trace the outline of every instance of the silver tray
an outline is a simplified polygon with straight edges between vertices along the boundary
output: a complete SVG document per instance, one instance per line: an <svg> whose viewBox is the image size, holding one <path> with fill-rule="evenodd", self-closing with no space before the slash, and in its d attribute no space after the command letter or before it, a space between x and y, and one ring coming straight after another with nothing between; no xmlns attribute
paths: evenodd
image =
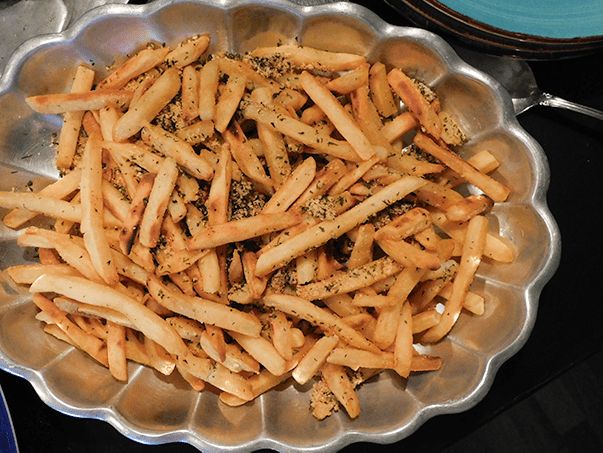
<svg viewBox="0 0 603 453"><path fill-rule="evenodd" d="M516 123L510 98L496 81L462 62L444 40L425 30L390 26L368 10L348 2L304 7L282 0L248 2L233 0L203 1L156 1L143 6L109 5L92 10L65 32L33 38L20 47L9 61L0 84L0 190L36 190L58 176L53 164L53 137L61 128L60 116L34 114L23 101L27 95L67 91L75 66L82 61L90 63L102 74L107 66L151 41L173 44L196 33L212 33L212 50L248 51L259 45L294 42L325 49L359 53L399 67L434 87L445 108L455 114L471 139L462 150L467 156L487 148L503 163L494 176L513 190L508 202L497 205L489 216L491 227L515 246L518 258L508 265L483 262L474 286L487 297L487 312L479 318L464 314L446 340L426 350L445 359L441 371L414 375L406 382L387 372L364 384L359 390L362 412L354 421L341 411L319 423L309 412L310 384L302 386L289 382L241 408L225 407L212 392L195 393L177 374L166 378L145 367L130 363L128 384L116 382L108 371L80 352L46 334L34 317L36 310L26 289L15 286L3 271L0 289L0 368L28 380L46 404L68 415L106 420L127 437L148 444L183 441L203 450L248 451L263 448L292 451L335 451L353 442L393 443L409 435L431 417L464 411L478 403L487 393L500 366L525 344L535 321L539 294L558 266L560 247L559 232L545 202L550 172L542 148ZM23 250L15 243L19 233L0 225L0 269L36 261L33 250Z"/></svg>

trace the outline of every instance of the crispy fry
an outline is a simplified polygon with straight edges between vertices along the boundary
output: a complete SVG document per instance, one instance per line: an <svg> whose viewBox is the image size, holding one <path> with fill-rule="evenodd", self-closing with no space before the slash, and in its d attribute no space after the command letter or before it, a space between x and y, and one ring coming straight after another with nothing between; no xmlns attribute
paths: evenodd
<svg viewBox="0 0 603 453"><path fill-rule="evenodd" d="M269 233L285 229L297 224L301 221L301 216L296 213L278 213L260 214L256 216L235 220L219 225L207 227L196 235L187 240L187 247L191 249L205 249L212 248L232 242L239 242Z"/></svg>
<svg viewBox="0 0 603 453"><path fill-rule="evenodd" d="M128 106L132 98L132 92L121 90L95 90L81 93L53 94L26 97L26 101L30 107L38 113L47 114L57 114L76 111L98 110L106 106L110 106L122 109Z"/></svg>
<svg viewBox="0 0 603 453"><path fill-rule="evenodd" d="M99 84L99 88L106 89L120 89L130 80L150 70L165 60L165 56L169 53L169 47L161 47L156 49L150 48L144 49L139 52L133 57L129 59L112 72L103 80Z"/></svg>
<svg viewBox="0 0 603 453"><path fill-rule="evenodd" d="M443 128L441 120L433 108L410 78L402 71L398 69L393 69L387 74L387 79L391 87L400 97L402 101L409 109L431 136L437 139L440 137Z"/></svg>
<svg viewBox="0 0 603 453"><path fill-rule="evenodd" d="M431 328L421 337L421 341L428 343L437 342L452 328L458 318L463 303L474 275L481 260L485 246L487 234L488 222L487 218L482 216L476 216L469 221L466 239L463 248L459 269L455 277L450 298L446 303L445 310L438 325Z"/></svg>
<svg viewBox="0 0 603 453"><path fill-rule="evenodd" d="M312 99L325 113L333 123L342 135L350 144L362 160L367 160L376 153L371 144L351 116L341 105L325 86L322 85L314 76L307 72L303 72L300 77L301 84L304 89Z"/></svg>
<svg viewBox="0 0 603 453"><path fill-rule="evenodd" d="M118 142L122 142L136 134L143 126L145 121L151 121L168 102L179 92L181 85L180 76L176 68L170 68L165 71L147 91L143 94L136 104L123 115L114 126L113 135L114 140Z"/></svg>
<svg viewBox="0 0 603 453"><path fill-rule="evenodd" d="M302 254L305 250L319 246L347 232L359 224L363 223L372 215L380 211L390 204L402 198L409 193L423 185L423 180L413 177L406 177L388 186L378 193L351 209L340 215L334 220L322 222L310 228L284 244L275 247L265 252L259 257L256 271L259 276L264 275L285 264Z"/></svg>
<svg viewBox="0 0 603 453"><path fill-rule="evenodd" d="M168 157L163 161L155 178L144 211L140 224L139 237L140 242L143 246L151 248L155 247L159 238L163 218L172 192L175 186L178 175L178 168L174 159Z"/></svg>
<svg viewBox="0 0 603 453"><path fill-rule="evenodd" d="M415 136L414 142L417 146L435 157L462 176L466 180L482 190L487 195L496 202L501 202L506 200L511 191L506 187L486 174L480 172L460 157L448 149L436 143L424 134L420 133Z"/></svg>
<svg viewBox="0 0 603 453"><path fill-rule="evenodd" d="M224 305L197 297L192 297L177 293L166 286L156 277L151 274L147 285L150 293L157 302L175 312L203 323L210 324L232 331L237 331L249 336L258 336L261 329L261 324L255 316Z"/></svg>
<svg viewBox="0 0 603 453"><path fill-rule="evenodd" d="M371 351L376 351L377 347L356 331L344 323L341 319L325 310L313 304L304 298L279 294L271 294L263 298L265 305L278 309L293 316L298 316L304 319L327 330L333 334L337 335L351 345L363 349Z"/></svg>
<svg viewBox="0 0 603 453"><path fill-rule="evenodd" d="M305 69L317 69L329 71L341 71L352 70L365 63L365 58L361 56L353 54L332 52L325 51L302 46L290 45L283 45L275 47L267 47L259 48L252 52L253 55L259 57L268 57L274 55L282 55L289 61L296 66Z"/></svg>
<svg viewBox="0 0 603 453"><path fill-rule="evenodd" d="M103 211L102 182L101 139L94 135L89 138L84 151L80 187L81 197L82 217L80 229L82 230L85 245L95 269L105 282L113 286L118 280L118 275L108 242L103 230Z"/></svg>

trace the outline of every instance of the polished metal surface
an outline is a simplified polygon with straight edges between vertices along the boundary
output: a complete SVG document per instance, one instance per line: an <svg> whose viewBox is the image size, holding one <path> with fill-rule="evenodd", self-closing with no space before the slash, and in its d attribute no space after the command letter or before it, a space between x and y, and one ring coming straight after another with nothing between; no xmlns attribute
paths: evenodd
<svg viewBox="0 0 603 453"><path fill-rule="evenodd" d="M9 56L21 44L28 39L43 34L60 32L75 22L86 12L96 7L109 3L127 3L127 0L11 0L0 3L0 76L1 76Z"/></svg>
<svg viewBox="0 0 603 453"><path fill-rule="evenodd" d="M197 33L211 33L213 40L210 51L226 49L243 53L265 43L295 42L324 49L355 52L400 68L435 88L444 108L455 115L471 139L461 151L467 156L488 148L502 164L493 176L513 190L508 202L497 204L490 215L490 227L510 242L518 254L515 262L505 265L483 262L474 288L487 298L486 314L476 318L465 313L446 340L424 350L445 359L441 371L413 375L407 382L387 372L359 388L362 415L352 421L342 410L320 423L309 412L310 384L302 386L289 382L239 409L224 406L213 391L196 393L176 374L167 378L139 365L129 364L130 379L127 385L114 380L108 371L77 350L43 333L27 289L15 286L3 271L0 288L0 368L29 380L41 398L50 406L69 415L106 420L127 437L145 443L187 442L204 451L250 451L264 447L282 451L335 451L355 441L390 443L406 437L433 416L464 411L478 403L488 391L499 367L525 344L535 322L540 292L558 266L561 242L558 229L545 203L550 173L542 148L517 124L510 96L494 79L462 62L447 43L434 34L420 29L390 26L366 9L346 2L317 6L301 6L282 0L248 2L235 0L197 1L159 0L146 5L109 5L93 10L65 32L32 39L18 49L9 62L0 83L0 190L35 190L58 176L53 164L54 152L53 137L61 128L60 116L34 114L23 100L28 95L67 91L76 65L83 61L93 64L102 76L107 66L153 41L172 44ZM0 270L19 263L35 263L34 250L23 250L15 243L19 233L0 225Z"/></svg>

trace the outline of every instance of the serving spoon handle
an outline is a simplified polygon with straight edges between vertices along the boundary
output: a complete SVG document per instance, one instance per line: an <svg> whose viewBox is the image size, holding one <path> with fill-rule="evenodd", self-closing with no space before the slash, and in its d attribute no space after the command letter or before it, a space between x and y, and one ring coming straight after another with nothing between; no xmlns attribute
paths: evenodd
<svg viewBox="0 0 603 453"><path fill-rule="evenodd" d="M569 101L557 96L543 92L535 92L529 96L522 98L512 98L516 116L524 112L530 108L537 105L560 108L566 109L598 119L603 121L603 112L599 110L573 102Z"/></svg>

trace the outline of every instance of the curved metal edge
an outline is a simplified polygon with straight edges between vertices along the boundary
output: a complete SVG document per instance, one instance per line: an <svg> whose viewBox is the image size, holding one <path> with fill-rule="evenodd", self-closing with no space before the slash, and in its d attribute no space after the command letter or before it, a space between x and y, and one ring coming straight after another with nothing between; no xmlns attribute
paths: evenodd
<svg viewBox="0 0 603 453"><path fill-rule="evenodd" d="M501 122L508 125L518 136L532 144L537 164L545 170L546 178L537 182L532 198L537 211L549 228L551 245L558 243L560 235L557 225L546 203L546 193L550 182L547 159L540 145L521 128L514 115L510 95L494 78L470 66L459 57L453 47L437 34L427 30L411 27L396 26L386 22L373 12L362 6L347 2L331 2L327 4L305 6L285 0L256 1L267 6L283 8L304 19L310 16L329 14L341 14L354 15L357 19L366 23L379 38L395 38L401 31L408 37L427 42L445 62L451 72L459 73L478 80L491 86L503 104L505 114ZM488 392L501 365L517 352L527 341L535 322L539 295L545 285L555 273L560 261L560 248L553 247L545 264L528 289L527 299L531 316L516 340L488 361L483 378L471 393L455 402L421 408L411 422L390 433L369 434L351 431L327 444L315 447L301 447L270 439L257 439L248 443L228 448L219 447L220 451L238 452L269 448L281 451L326 452L336 451L350 444L361 441L383 444L396 442L410 435L429 419L436 416L463 412L478 404ZM216 451L217 446L186 431L177 431L159 434L139 429L105 409L82 409L65 404L53 395L37 373L5 360L0 355L0 361L7 365L5 370L28 380L46 405L70 416L92 418L107 422L128 438L144 444L156 444L176 442L185 442L205 451ZM124 15L139 16L150 15L173 4L174 0L157 0L144 5L111 4L100 6L86 13L65 31L31 38L16 49L7 62L6 69L0 81L0 95L12 84L20 66L31 52L41 47L72 39L97 20L114 15ZM247 4L246 0L185 0L184 2L209 5L227 10Z"/></svg>

